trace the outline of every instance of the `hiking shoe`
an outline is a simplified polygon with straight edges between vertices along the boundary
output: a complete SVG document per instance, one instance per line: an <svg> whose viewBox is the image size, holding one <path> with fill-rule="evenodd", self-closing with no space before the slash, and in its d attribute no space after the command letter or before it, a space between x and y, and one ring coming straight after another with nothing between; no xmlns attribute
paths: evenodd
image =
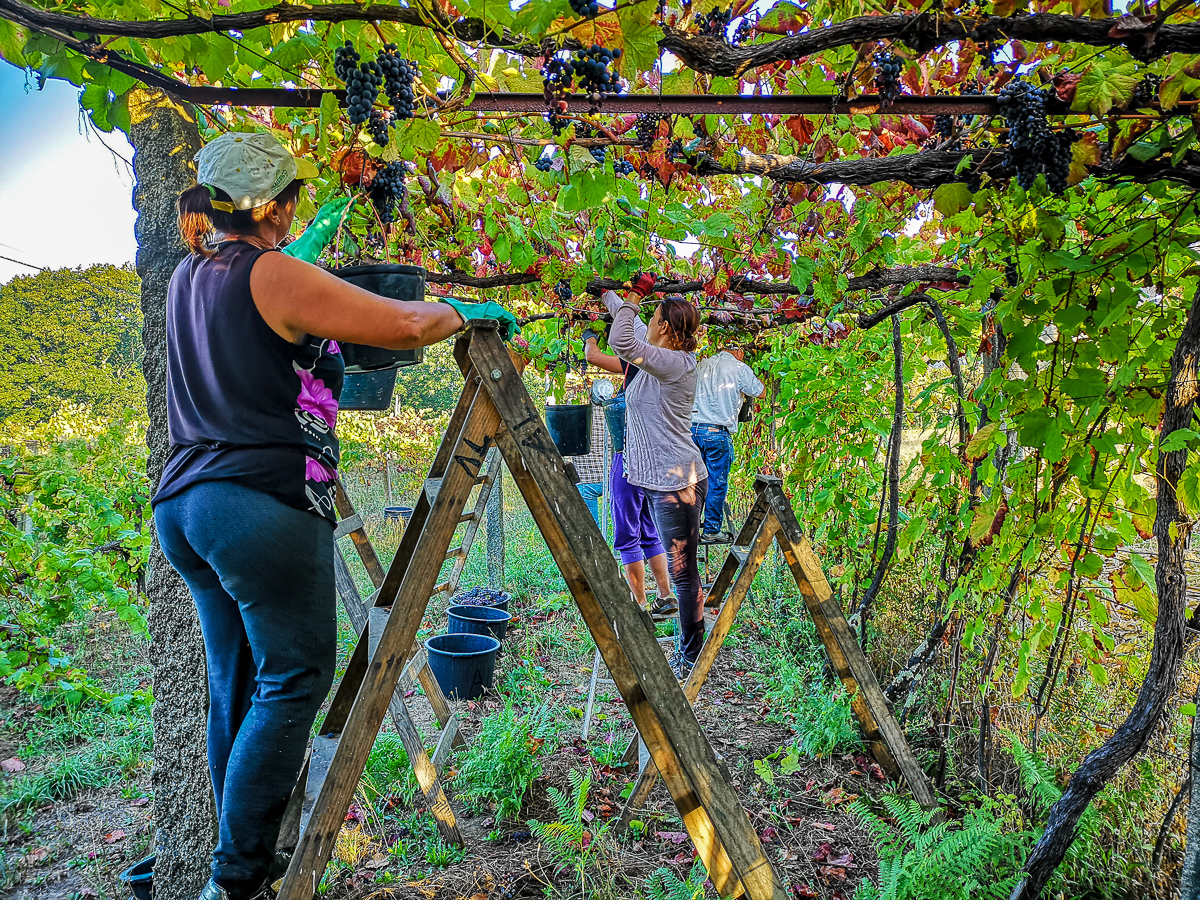
<svg viewBox="0 0 1200 900"><path fill-rule="evenodd" d="M723 543L732 543L733 538L730 532L726 531L715 532L711 531L703 531L700 537L700 542L708 544Z"/></svg>
<svg viewBox="0 0 1200 900"><path fill-rule="evenodd" d="M676 652L672 657L670 663L673 672L678 681L682 684L687 680L694 666L694 661L689 661L682 653Z"/></svg>
<svg viewBox="0 0 1200 900"><path fill-rule="evenodd" d="M651 617L656 619L670 617L678 612L678 606L676 598L672 597L657 597L649 610Z"/></svg>

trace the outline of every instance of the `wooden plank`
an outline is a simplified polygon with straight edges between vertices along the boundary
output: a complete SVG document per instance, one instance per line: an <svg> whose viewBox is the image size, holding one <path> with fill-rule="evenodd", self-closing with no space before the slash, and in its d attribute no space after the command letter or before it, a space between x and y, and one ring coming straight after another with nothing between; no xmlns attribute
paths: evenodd
<svg viewBox="0 0 1200 900"><path fill-rule="evenodd" d="M464 743L459 732L458 720L452 717L440 734L432 756L432 764L439 773L453 748Z"/></svg>
<svg viewBox="0 0 1200 900"><path fill-rule="evenodd" d="M428 664L427 652L423 646L419 644L417 651L406 664L397 685L396 693L402 698L406 695L408 691L412 690L421 669Z"/></svg>
<svg viewBox="0 0 1200 900"><path fill-rule="evenodd" d="M684 685L684 694L689 704L694 703L713 666L718 652L729 632L744 599L779 527L775 517L766 515L767 505L761 495L754 507L762 512L749 518L748 523L758 522L758 532L749 542L750 548L744 564L739 565L731 554L722 569L722 575L732 566L737 572L728 598L723 604L712 628L707 635L701 651ZM641 768L638 778L617 822L616 829L618 833L626 828L636 812L645 804L659 775L652 759ZM722 581L719 577L714 589Z"/></svg>
<svg viewBox="0 0 1200 900"><path fill-rule="evenodd" d="M318 735L313 738L310 752L304 799L300 820L300 830L303 834L310 820L318 796L333 760L338 742L336 737Z"/></svg>
<svg viewBox="0 0 1200 900"><path fill-rule="evenodd" d="M466 566L471 548L487 510L488 504L498 476L503 467L498 451L494 449L487 456L487 472L476 479L476 483L482 485L481 489L478 493L470 521L463 535L461 547L462 552L452 569L448 582L447 594L452 595L457 591L461 576Z"/></svg>
<svg viewBox="0 0 1200 900"><path fill-rule="evenodd" d="M473 511L469 513L464 513L459 519L457 524L460 524L468 522L477 521L476 515Z"/></svg>
<svg viewBox="0 0 1200 900"><path fill-rule="evenodd" d="M344 722L336 721L334 714L347 706L339 701L346 678L320 729L321 733L341 733L334 760L314 805L308 827L303 832L278 896L279 900L310 900L328 861L367 758L411 648L462 509L478 475L500 422L495 406L479 394L479 378L467 372L467 390L483 403L472 401L460 432L452 442L448 434L434 461L444 466L443 481L436 501L416 527L405 529L397 554L381 586L377 605L393 607L377 646L367 665ZM355 656L364 647L360 639ZM442 812L452 815L448 805ZM438 477L436 469L429 476Z"/></svg>
<svg viewBox="0 0 1200 900"><path fill-rule="evenodd" d="M644 740L720 895L731 898L745 892L753 900L783 900L786 896L732 787L721 772L714 753L655 639L649 616L632 601L621 573L580 495L567 478L565 467L494 328L474 327L467 350L476 372L486 373L482 384L507 425L495 439L543 534Z"/></svg>
<svg viewBox="0 0 1200 900"><path fill-rule="evenodd" d="M364 530L360 529L348 533L371 580L376 587L381 584L384 576L384 571L372 545ZM337 486L334 493L335 508L341 520L348 519L357 515L350 501L340 477L336 481Z"/></svg>
<svg viewBox="0 0 1200 900"><path fill-rule="evenodd" d="M363 520L359 514L356 513L351 516L340 520L335 527L334 540L336 541L346 536L352 532L362 530L364 526Z"/></svg>
<svg viewBox="0 0 1200 900"><path fill-rule="evenodd" d="M764 490L780 528L777 540L816 626L834 669L853 698L852 707L868 740L872 753L883 768L894 775L901 773L918 803L926 810L937 809L937 800L928 778L913 755L904 734L895 720L876 678L827 583L819 562L799 524L790 503L778 484L770 484Z"/></svg>
<svg viewBox="0 0 1200 900"><path fill-rule="evenodd" d="M334 559L335 585L356 634L360 634L367 625L366 608L361 599L353 577L341 548L335 544L334 549Z"/></svg>
<svg viewBox="0 0 1200 900"><path fill-rule="evenodd" d="M599 670L602 662L602 658L598 648L594 654L593 665L590 678L581 733L581 740L587 741L594 707ZM632 739L636 742L638 740L637 735Z"/></svg>

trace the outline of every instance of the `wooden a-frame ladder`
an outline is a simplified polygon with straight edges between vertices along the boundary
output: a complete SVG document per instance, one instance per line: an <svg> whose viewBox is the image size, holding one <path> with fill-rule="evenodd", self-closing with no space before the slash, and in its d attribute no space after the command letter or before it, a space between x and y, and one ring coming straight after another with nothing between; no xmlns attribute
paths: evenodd
<svg viewBox="0 0 1200 900"><path fill-rule="evenodd" d="M804 535L777 477L758 475L755 484L756 498L710 591L707 604L720 609L683 688L688 703L694 703L773 540L777 542L794 577L834 669L852 699L852 708L878 764L892 777L903 776L918 803L928 811L938 806L933 789L895 720L873 672L828 585L814 551ZM633 789L618 820L617 831L625 829L647 799L659 775L652 757L643 762ZM638 738L635 734L623 758L628 764L638 760Z"/></svg>
<svg viewBox="0 0 1200 900"><path fill-rule="evenodd" d="M498 447L544 537L665 784L718 892L723 897L747 896L753 900L785 900L786 892L658 644L648 614L632 600L625 580L571 479L492 322L474 322L456 344L455 355L465 378L465 387L391 566L375 596L373 614L383 624L377 639L359 640L318 733L330 757L329 766L312 766L306 792L315 799L278 895L279 900L310 900L317 890L375 738L413 648L416 634L470 493L493 446ZM781 544L820 630L847 628L782 492L771 491L773 517L789 539Z"/></svg>

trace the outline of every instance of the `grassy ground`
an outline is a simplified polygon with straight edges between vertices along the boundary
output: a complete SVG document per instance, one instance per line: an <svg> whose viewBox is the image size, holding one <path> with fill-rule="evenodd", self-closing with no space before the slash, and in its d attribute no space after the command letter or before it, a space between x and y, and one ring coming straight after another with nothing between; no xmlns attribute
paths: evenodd
<svg viewBox="0 0 1200 900"><path fill-rule="evenodd" d="M677 814L660 783L628 833L617 836L612 826L636 773L617 764L634 731L613 685L601 685L593 729L586 742L579 734L595 646L511 481L506 487L506 587L513 595L513 622L499 661L492 693L457 708L467 745L452 756L442 776L467 842L465 851L443 845L421 803L402 747L388 724L373 752L320 892L329 898L698 898L712 895ZM879 870L880 840L850 808L865 800L875 809L898 788L883 782L863 747L844 692L834 682L790 577L773 554L767 559L695 708L776 868L796 898L866 896ZM150 850L153 798L147 796L152 749L148 709L47 709L6 687L0 695L0 760L22 770L0 774L0 896L41 900L122 896L115 876ZM1176 717L1158 733L1148 755L1120 776L1118 790L1102 797L1091 857L1073 862L1077 888L1063 889L1060 896L1147 896L1156 876L1145 871L1159 821L1175 787L1179 757L1186 752L1186 722ZM1036 793L1022 782L1022 765L997 751L990 790L981 794L973 781L972 688L962 687L946 741L949 772L943 786L955 833L967 833L981 815L1024 847ZM1040 739L1058 762L1047 772L1051 786L1128 706L1128 684L1085 697L1068 681ZM66 646L114 695L149 686L148 648L102 610L77 624ZM912 558L895 566L879 608L872 658L883 679L896 670L927 620L925 562ZM944 741L927 722L942 721L950 665L948 653L902 711L914 750L930 772L938 769ZM386 563L398 534L384 523L382 479L350 479L350 490ZM1022 703L1002 699L1012 672L1001 671L995 689L996 730L1026 731ZM481 531L459 587L487 584ZM444 631L447 600L439 597L422 621L421 638ZM1144 628L1128 637L1129 684L1137 684L1136 662L1149 649ZM407 700L432 747L433 719L418 690ZM1181 819L1168 832L1163 878L1178 865ZM344 613L340 637L343 663L356 639ZM411 502L412 485L397 479L393 503ZM345 548L364 594L369 584L348 544ZM903 811L885 810L885 829L903 826ZM1184 693L1196 678L1190 664Z"/></svg>

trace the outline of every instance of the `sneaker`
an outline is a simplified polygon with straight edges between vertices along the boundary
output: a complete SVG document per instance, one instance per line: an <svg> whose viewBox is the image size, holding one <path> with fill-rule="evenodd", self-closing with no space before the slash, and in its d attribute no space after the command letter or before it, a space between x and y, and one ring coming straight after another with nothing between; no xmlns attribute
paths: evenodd
<svg viewBox="0 0 1200 900"><path fill-rule="evenodd" d="M689 676L694 666L694 661L688 661L682 653L676 652L672 657L670 663L673 672L680 683L685 682Z"/></svg>
<svg viewBox="0 0 1200 900"><path fill-rule="evenodd" d="M723 543L732 543L733 538L730 532L726 531L715 532L711 531L703 531L700 537L700 542L708 544Z"/></svg>
<svg viewBox="0 0 1200 900"><path fill-rule="evenodd" d="M672 597L658 597L654 602L649 611L652 618L665 618L673 615L678 612L678 606L676 598Z"/></svg>

